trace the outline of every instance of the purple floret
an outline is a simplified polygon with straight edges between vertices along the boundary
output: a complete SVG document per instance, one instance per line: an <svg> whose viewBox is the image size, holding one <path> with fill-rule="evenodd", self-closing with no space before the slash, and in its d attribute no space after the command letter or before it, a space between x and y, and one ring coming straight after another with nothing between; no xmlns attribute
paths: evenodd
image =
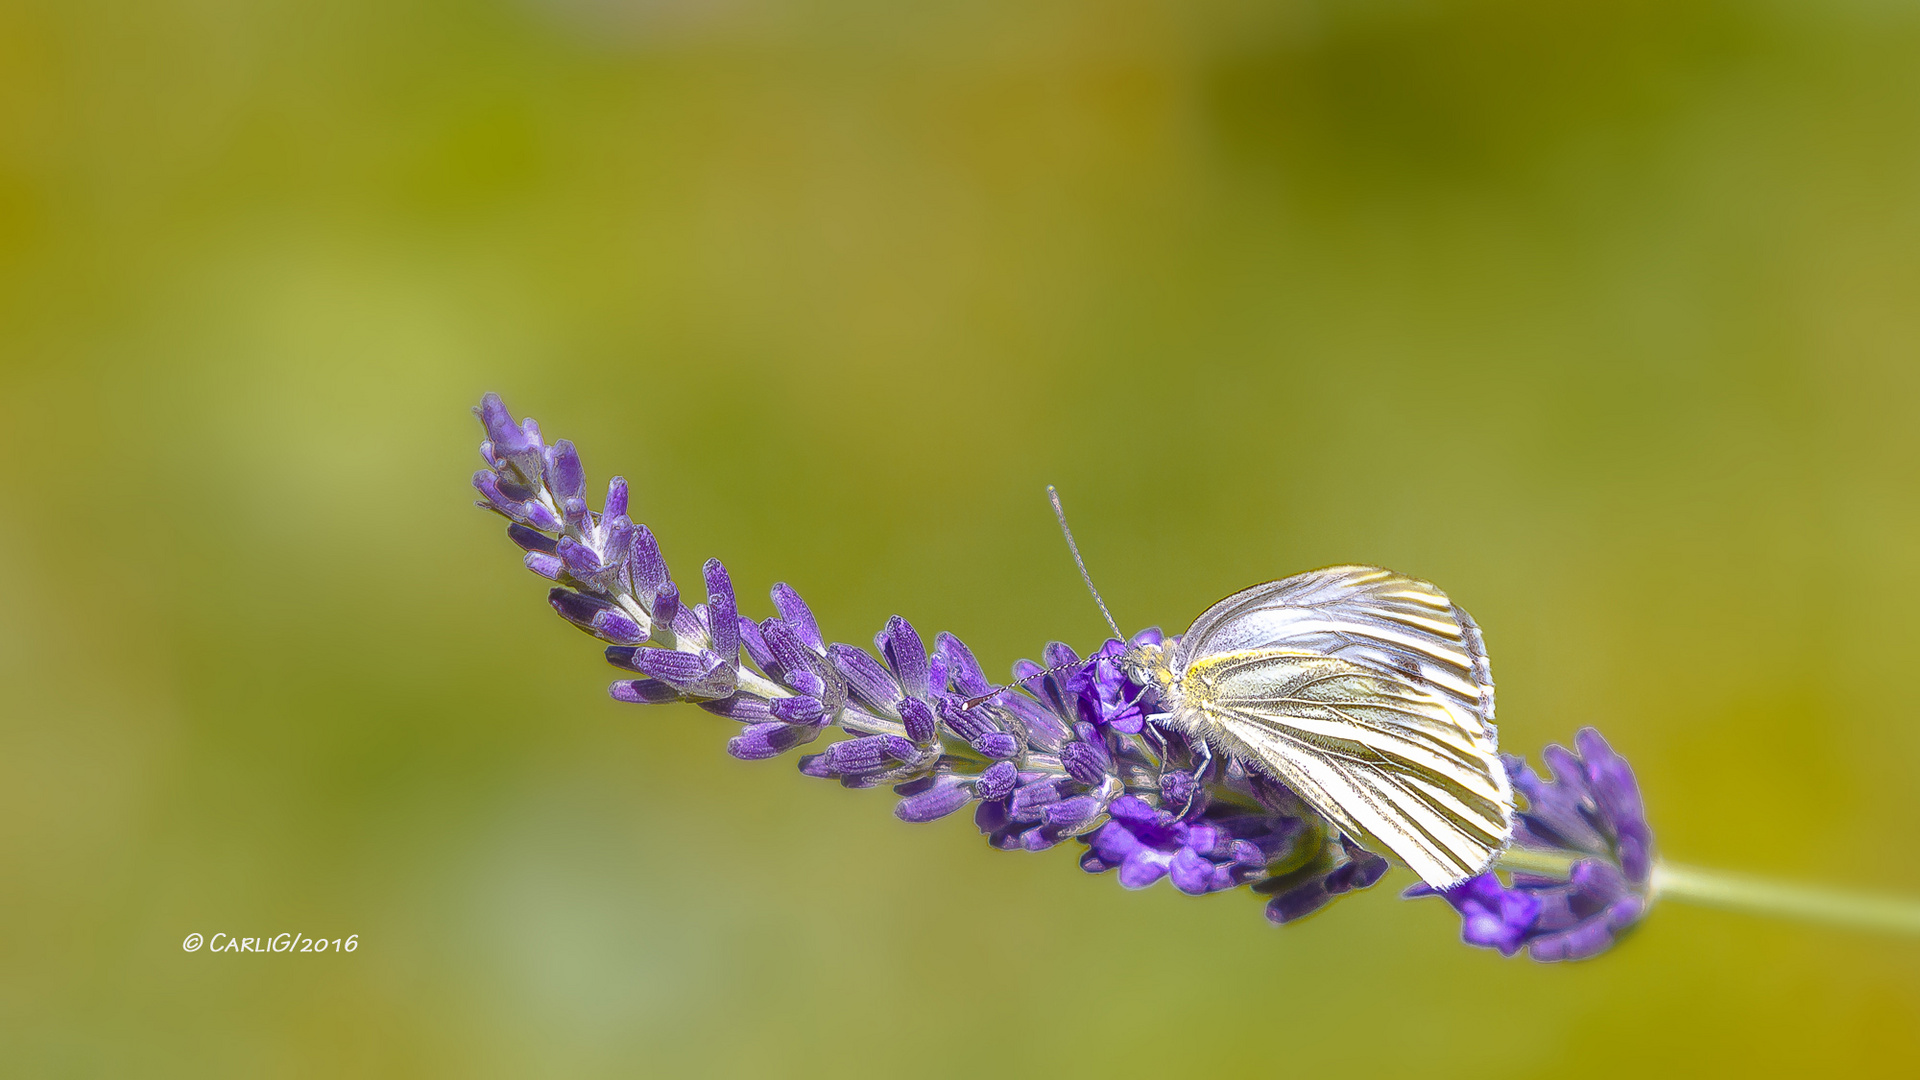
<svg viewBox="0 0 1920 1080"><path fill-rule="evenodd" d="M1441 894L1461 915L1463 941L1511 955L1523 947L1537 961L1577 960L1603 953L1644 917L1650 905L1652 841L1638 786L1628 765L1593 728L1582 729L1575 737L1576 752L1551 744L1542 755L1554 778L1544 781L1520 757L1503 758L1515 790L1528 804L1517 816L1514 845L1518 850L1563 855L1573 860L1567 878L1515 872L1507 886L1491 871L1443 891L1418 884L1404 893L1408 898Z"/></svg>

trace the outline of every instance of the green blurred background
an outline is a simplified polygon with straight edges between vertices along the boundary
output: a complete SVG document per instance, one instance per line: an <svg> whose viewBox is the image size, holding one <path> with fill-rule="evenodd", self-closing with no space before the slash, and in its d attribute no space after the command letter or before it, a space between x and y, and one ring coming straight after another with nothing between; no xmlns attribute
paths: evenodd
<svg viewBox="0 0 1920 1080"><path fill-rule="evenodd" d="M1408 875L1284 931L1244 892L1198 900L1079 874L1070 855L991 852L963 819L909 828L886 799L723 755L730 724L696 711L616 705L595 643L556 620L494 519L468 505L479 431L466 410L488 389L582 447L593 484L622 471L682 577L723 556L756 616L773 580L794 582L838 639L864 642L891 612L962 635L995 671L1057 636L1085 648L1104 636L1041 496L1061 484L1093 572L1123 624L1178 627L1229 590L1333 561L1378 562L1440 582L1487 628L1507 748L1528 754L1596 723L1637 767L1665 854L1683 861L1918 893L1920 466L1920 11L1882 2L1148 2L778 5L755 0L31 3L0 3L0 946L0 1056L16 1076L1274 1075L1573 1076L1902 1072L1920 1052L1920 945L1670 906L1600 961L1546 968L1463 947L1443 905L1395 900ZM184 954L193 933L360 935L349 956Z"/></svg>

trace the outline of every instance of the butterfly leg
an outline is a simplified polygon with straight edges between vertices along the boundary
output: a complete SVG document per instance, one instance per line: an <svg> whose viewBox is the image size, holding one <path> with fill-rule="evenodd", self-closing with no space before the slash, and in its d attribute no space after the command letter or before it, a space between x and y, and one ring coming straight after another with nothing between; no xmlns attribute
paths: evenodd
<svg viewBox="0 0 1920 1080"><path fill-rule="evenodd" d="M1206 739L1192 739L1188 744L1194 748L1194 758L1190 769L1177 770L1178 774L1189 780L1185 785L1187 793L1182 805L1175 814L1183 818L1192 808L1195 801L1203 791L1214 763L1212 748Z"/></svg>

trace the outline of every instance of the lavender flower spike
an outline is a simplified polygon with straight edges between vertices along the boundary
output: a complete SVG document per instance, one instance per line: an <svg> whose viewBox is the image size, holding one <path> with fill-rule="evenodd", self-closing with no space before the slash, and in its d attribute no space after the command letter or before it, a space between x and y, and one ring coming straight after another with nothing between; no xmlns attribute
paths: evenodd
<svg viewBox="0 0 1920 1080"><path fill-rule="evenodd" d="M1107 640L1083 660L1063 642L1046 646L1046 666L1020 661L1008 686L993 685L968 647L950 633L927 640L897 614L872 639L873 649L827 640L811 608L784 582L771 590L774 614L759 621L740 613L733 582L718 559L703 564L704 605L682 596L652 531L629 517L630 488L615 476L598 512L588 502L585 465L571 442L547 443L532 419L518 420L490 393L475 411L485 430L477 505L508 519L507 532L529 569L552 584L548 603L568 623L604 641L607 660L630 674L609 687L615 700L637 704L688 703L737 725L725 748L741 761L779 758L832 732L844 737L798 759L801 773L855 788L891 786L902 822L929 823L972 807L975 825L997 849L1037 851L1074 841L1086 872L1113 873L1126 889L1148 888L1162 880L1193 896L1247 886L1266 897L1269 921L1292 923L1380 880L1389 864L1341 833L1278 781L1231 755L1211 750L1168 725L1165 702L1127 678L1116 662L1128 643ZM1442 893L1461 915L1467 943L1546 961L1597 956L1644 918L1656 895L1920 933L1920 907L1755 882L1658 863L1633 772L1594 730L1586 729L1571 752L1554 745L1542 756L1553 778L1544 780L1518 758L1504 758L1515 791L1527 801L1501 865L1512 881L1486 873ZM1149 629L1130 643L1176 643ZM1407 896L1434 895L1418 885Z"/></svg>
<svg viewBox="0 0 1920 1080"><path fill-rule="evenodd" d="M1495 873L1488 872L1442 892L1418 884L1405 892L1408 898L1442 894L1462 916L1463 941L1511 955L1524 947L1538 961L1584 959L1605 951L1645 916L1652 900L1652 839L1633 772L1593 728L1585 728L1576 735L1577 753L1551 744L1543 754L1554 779L1544 781L1521 758L1503 756L1512 786L1528 802L1516 821L1513 845L1503 864L1513 869L1511 885L1503 885Z"/></svg>

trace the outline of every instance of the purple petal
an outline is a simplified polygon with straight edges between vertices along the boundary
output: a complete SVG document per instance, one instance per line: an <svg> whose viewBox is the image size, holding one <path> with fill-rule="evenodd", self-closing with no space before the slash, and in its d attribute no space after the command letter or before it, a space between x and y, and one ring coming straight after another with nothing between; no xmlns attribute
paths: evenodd
<svg viewBox="0 0 1920 1080"><path fill-rule="evenodd" d="M1119 868L1119 881L1122 886L1131 889L1146 888L1168 874L1168 858L1164 855L1143 849L1126 859Z"/></svg>
<svg viewBox="0 0 1920 1080"><path fill-rule="evenodd" d="M1469 944L1500 949L1503 955L1512 956L1522 945L1540 909L1540 902L1524 890L1503 888L1495 874L1485 873L1446 890L1443 894L1462 916L1462 939Z"/></svg>
<svg viewBox="0 0 1920 1080"><path fill-rule="evenodd" d="M1538 962L1555 962L1590 958L1604 951L1613 944L1613 936L1605 917L1596 917L1581 922L1566 930L1537 937L1527 944L1530 957Z"/></svg>
<svg viewBox="0 0 1920 1080"><path fill-rule="evenodd" d="M609 481L607 495L603 505L602 515L609 518L616 518L626 515L629 507L629 487L623 476L614 476Z"/></svg>
<svg viewBox="0 0 1920 1080"><path fill-rule="evenodd" d="M1214 865L1188 848L1182 848L1173 855L1169 867L1170 876L1176 889L1190 895L1199 895L1211 891L1214 877Z"/></svg>
<svg viewBox="0 0 1920 1080"><path fill-rule="evenodd" d="M1117 864L1146 847L1135 834L1119 821L1110 820L1088 836L1089 847L1105 861Z"/></svg>
<svg viewBox="0 0 1920 1080"><path fill-rule="evenodd" d="M1556 786L1573 798L1583 800L1590 795L1584 765L1574 753L1557 744L1550 744L1542 751L1542 759L1549 768Z"/></svg>
<svg viewBox="0 0 1920 1080"><path fill-rule="evenodd" d="M521 504L524 500L503 490L501 479L496 473L490 470L480 470L473 475L472 484L485 498L484 506L516 519L522 515Z"/></svg>
<svg viewBox="0 0 1920 1080"><path fill-rule="evenodd" d="M1124 822L1131 826L1154 827L1161 825L1163 818L1162 812L1157 810L1144 800L1132 795L1123 795L1112 802L1108 809L1110 814L1115 821Z"/></svg>

